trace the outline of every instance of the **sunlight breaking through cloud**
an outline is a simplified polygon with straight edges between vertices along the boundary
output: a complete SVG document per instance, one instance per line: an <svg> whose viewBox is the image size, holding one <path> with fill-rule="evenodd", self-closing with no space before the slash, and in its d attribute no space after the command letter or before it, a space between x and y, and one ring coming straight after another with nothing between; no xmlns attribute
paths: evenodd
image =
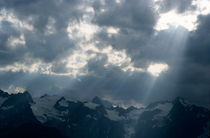
<svg viewBox="0 0 210 138"><path fill-rule="evenodd" d="M210 13L210 5L209 7L210 3L210 0L193 0L192 5L196 7L197 9L197 13L199 14L206 15Z"/></svg>
<svg viewBox="0 0 210 138"><path fill-rule="evenodd" d="M14 13L10 11L5 9L1 9L0 12L0 23L2 22L3 21L7 21L11 23L12 23L13 26L18 29L25 29L29 31L33 31L34 29L34 28L32 24L30 24L31 19L32 20L29 16L27 19L23 20L19 19L17 16L16 17ZM1 23L0 25L0 29L1 27Z"/></svg>
<svg viewBox="0 0 210 138"><path fill-rule="evenodd" d="M155 28L155 29L159 31L159 30L163 30L167 29L171 27L177 27L181 26L189 30L190 31L195 30L197 26L197 15L192 14L194 13L189 12L185 14L180 14L176 13L176 11L174 10L172 11L168 11L170 12L160 14L160 19L159 19L157 24Z"/></svg>
<svg viewBox="0 0 210 138"><path fill-rule="evenodd" d="M131 99L138 103L147 104L153 101L162 99L165 100L179 96L185 96L191 98L190 100L207 105L209 90L209 58L210 60L209 48L210 0L20 0L0 0L0 86L2 89L10 87L11 91L20 91L23 87L36 96L40 96L45 93L50 94L63 94L75 98L80 98L85 100L96 95L102 97L109 96L115 100L119 99L126 103Z"/></svg>
<svg viewBox="0 0 210 138"><path fill-rule="evenodd" d="M167 64L163 63L156 63L152 64L146 69L138 67L135 67L130 57L126 54L125 50L120 51L113 49L111 45L105 48L101 49L100 49L93 45L88 45L90 46L86 46L74 51L69 57L62 59L59 60L60 64L59 65L56 61L51 63L46 63L40 60L36 60L28 59L28 62L23 63L19 62L15 62L14 64L5 66L4 67L0 67L0 71L23 72L33 73L37 73L49 75L64 76L75 76L73 77L87 75L88 71L87 66L90 60L94 58L97 59L99 55L103 55L107 57L107 61L104 65L105 68L109 68L109 66L115 66L119 67L122 71L127 72L127 71L132 72L148 72L152 75L156 77L157 77L163 72L167 71L169 67L168 66ZM56 67L61 65L64 70L62 72L58 72L53 68L58 68Z"/></svg>
<svg viewBox="0 0 210 138"><path fill-rule="evenodd" d="M192 31L197 29L197 24L198 16L201 15L206 15L210 13L210 0L193 0L192 2L192 6L193 6L197 9L195 10L190 10L186 11L183 13L178 13L177 10L173 9L165 13L161 13L159 10L161 5L159 4L163 1L160 0L156 1L156 9L159 14L159 18L157 23L155 27L156 30L158 31L168 29L171 27L178 27L180 26L186 28L188 31Z"/></svg>
<svg viewBox="0 0 210 138"><path fill-rule="evenodd" d="M109 27L108 26L107 31L109 34L118 34L119 32L119 28Z"/></svg>
<svg viewBox="0 0 210 138"><path fill-rule="evenodd" d="M81 22L77 23L79 22L75 23L71 23L69 24L67 29L68 35L70 39L80 38L84 38L85 40L86 41L91 40L93 36L98 30L98 26L82 21Z"/></svg>
<svg viewBox="0 0 210 138"><path fill-rule="evenodd" d="M169 68L169 66L167 64L163 63L153 63L155 64L150 64L148 68L147 67L147 72L148 72L152 75L157 77L163 72L167 71Z"/></svg>
<svg viewBox="0 0 210 138"><path fill-rule="evenodd" d="M8 47L12 48L16 48L20 46L25 46L26 42L25 43L25 38L23 34L21 34L20 37L9 37L8 41L7 42Z"/></svg>

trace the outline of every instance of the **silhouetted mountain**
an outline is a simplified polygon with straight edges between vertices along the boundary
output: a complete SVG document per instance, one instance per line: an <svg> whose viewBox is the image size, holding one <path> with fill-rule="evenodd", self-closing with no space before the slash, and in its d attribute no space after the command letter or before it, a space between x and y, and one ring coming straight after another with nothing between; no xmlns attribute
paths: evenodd
<svg viewBox="0 0 210 138"><path fill-rule="evenodd" d="M38 123L38 121L34 115L31 108L31 103L33 103L33 100L29 93L27 92L15 94L7 95L4 93L2 91L0 95L2 95L4 96L1 96L0 113L0 128L6 127L17 126L18 126L25 123Z"/></svg>
<svg viewBox="0 0 210 138"><path fill-rule="evenodd" d="M46 96L41 98L35 99L35 104L32 104L32 108L34 112L34 113L39 121L46 126L50 126L58 128L65 136L73 138L99 138L97 137L104 138L108 137L115 138L122 138L124 133L124 130L121 123L117 121L111 120L107 117L107 114L106 109L104 106L90 102L79 102L70 101L64 98L65 97L51 96Z"/></svg>
<svg viewBox="0 0 210 138"><path fill-rule="evenodd" d="M112 106L112 104L95 96L91 102L70 101L64 97L45 95L39 98L32 98L28 92L16 94L10 94L0 91L0 137L43 137L60 138L64 137L71 138L143 138L195 138L209 138L209 110L189 103L184 99L179 97L172 101L161 101L153 103L144 108L137 108L132 106L126 109L119 106Z"/></svg>
<svg viewBox="0 0 210 138"><path fill-rule="evenodd" d="M198 138L199 136L203 138L208 138L209 136L209 130L207 133L207 129L209 129L209 111L206 109L202 107L196 106L189 103L182 98L178 97L172 102L159 102L149 106L148 110L145 111L140 115L136 129L135 138L143 137L152 138L168 138L166 137L175 138Z"/></svg>

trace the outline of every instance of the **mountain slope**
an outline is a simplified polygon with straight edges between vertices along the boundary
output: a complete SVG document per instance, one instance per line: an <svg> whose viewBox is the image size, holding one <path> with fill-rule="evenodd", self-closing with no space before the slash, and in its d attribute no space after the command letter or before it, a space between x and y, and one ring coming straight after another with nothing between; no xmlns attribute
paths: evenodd
<svg viewBox="0 0 210 138"><path fill-rule="evenodd" d="M118 106L116 107L112 106L110 102L104 100L96 97L90 102L71 101L62 97L45 95L39 98L32 98L28 92L17 94L8 94L0 90L0 137L12 137L16 136L23 137L49 137L58 138L62 137L73 138L137 138L186 138L209 138L209 110L189 103L184 99L179 97L172 101L161 101L153 103L144 108L130 107L126 109Z"/></svg>
<svg viewBox="0 0 210 138"><path fill-rule="evenodd" d="M61 138L64 136L55 128L45 126L38 121L35 116L33 112L32 113L31 105L33 102L33 100L29 93L27 92L15 94L10 95L0 90L0 137L5 138L21 137L34 138L38 138L36 137L43 138L49 137L54 138Z"/></svg>
<svg viewBox="0 0 210 138"><path fill-rule="evenodd" d="M96 104L87 102L75 102L67 100L63 97L51 96L47 96L40 98L36 99L34 104L32 104L32 108L34 113L37 117L38 120L44 124L44 125L49 126L57 127L64 135L68 137L79 138L99 138L97 137L104 138L108 137L113 138L123 138L124 132L123 133L124 130L121 123L113 120L111 120L107 117L107 113L105 107L101 105Z"/></svg>
<svg viewBox="0 0 210 138"><path fill-rule="evenodd" d="M205 138L209 137L209 134L203 134L207 132L205 132L205 128L208 128L209 118L209 112L207 109L187 103L184 99L180 98L176 98L173 102L157 103L156 105L152 105L148 106L147 110L143 112L140 116L138 120L138 125L137 123L135 138L143 137L152 138L156 137L157 138L168 138L166 137L175 138L186 138L196 138L202 135Z"/></svg>

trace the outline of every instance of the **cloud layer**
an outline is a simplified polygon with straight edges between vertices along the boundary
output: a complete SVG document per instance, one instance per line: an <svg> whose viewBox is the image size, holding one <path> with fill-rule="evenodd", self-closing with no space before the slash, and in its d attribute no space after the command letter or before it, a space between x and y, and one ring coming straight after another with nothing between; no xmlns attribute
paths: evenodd
<svg viewBox="0 0 210 138"><path fill-rule="evenodd" d="M206 106L209 104L210 78L209 70L210 66L209 56L210 46L209 34L210 10L207 6L210 2L209 0L197 1L199 0L173 0L175 1L166 0L69 0L0 0L0 88L10 91L27 89L35 96L39 96L45 93L67 95L72 98L88 99L96 95L125 103L131 101L138 103L143 104L162 99L170 99L180 95L186 97L191 101Z"/></svg>

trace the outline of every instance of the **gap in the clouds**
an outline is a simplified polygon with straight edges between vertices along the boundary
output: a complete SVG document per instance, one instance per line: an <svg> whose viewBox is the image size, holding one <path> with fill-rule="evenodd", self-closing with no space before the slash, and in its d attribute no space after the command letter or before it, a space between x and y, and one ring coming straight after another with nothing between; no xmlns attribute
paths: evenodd
<svg viewBox="0 0 210 138"><path fill-rule="evenodd" d="M135 0L133 4L128 0L116 0L117 6L112 6L112 2L102 0L105 4L98 8L94 7L96 3L92 1L81 2L79 6L61 7L69 4L52 6L47 12L35 8L29 6L28 13L24 11L24 4L22 9L15 6L14 10L4 9L0 11L0 29L1 23L5 22L9 23L20 32L20 37L13 37L8 34L7 45L10 49L3 51L6 49L0 49L0 54L8 55L3 57L3 63L9 62L8 64L0 65L0 75L6 73L11 74L6 77L1 77L6 79L1 81L0 85L4 86L7 91L23 92L25 89L31 92L33 96L40 96L45 93L63 95L68 94L69 97L77 98L83 97L87 98L96 95L102 96L106 94L122 98L134 99L144 103L148 101L157 95L165 96L167 91L175 97L178 95L178 90L180 86L174 87L173 93L170 86L165 86L163 82L170 81L175 82L180 76L179 68L184 68L183 61L185 57L186 45L190 31L196 29L196 24L198 15L204 15L209 13L209 0L192 0L194 5L197 6L197 10L183 13L178 13L173 9L168 12L158 13L159 19L157 19L156 25L163 25L163 28L155 28L154 24L156 20L150 22L150 16L154 15L145 13L150 11L147 7L147 0L141 0L140 4ZM141 43L143 40L134 41L148 36L148 41L152 41L149 35L144 32L146 27L156 29L157 33L153 37L158 37L161 33L165 33L165 38L161 37L157 38L159 42L157 47L161 48L162 55L158 55L159 51L156 52L157 48L149 49L144 55L140 47L148 47ZM130 51L129 53L130 48L135 50L139 57L146 58L142 60L148 62L147 66L141 67L141 59L135 59ZM80 15L70 15L78 13L70 10L75 8L79 10ZM153 53L158 59L148 57L149 52ZM100 16L102 23L95 21L96 16ZM111 38L119 40L115 41L123 41L115 44ZM3 26L3 32L5 27L6 36L9 28ZM145 86L139 83L134 81L144 81ZM71 16L78 16L78 20L71 18ZM20 18L22 13L26 14L24 18ZM155 91L166 88L164 92ZM45 2L39 1L40 4L45 5ZM144 78L140 74L149 75ZM18 48L26 49L19 52ZM99 38L101 34L105 35L101 39ZM156 2L166 0L153 0ZM64 30L63 34L58 32ZM130 38L136 36L135 40ZM124 94L128 92L131 96ZM61 11L57 9L67 9ZM15 58L10 60L10 56ZM91 63L96 65L92 67ZM60 4L65 1L61 0ZM58 7L56 10L52 8ZM139 94L135 91L139 90ZM29 18L34 14L34 17ZM148 17L149 22L145 17ZM143 27L140 26L143 22ZM42 33L41 28L44 28Z"/></svg>

